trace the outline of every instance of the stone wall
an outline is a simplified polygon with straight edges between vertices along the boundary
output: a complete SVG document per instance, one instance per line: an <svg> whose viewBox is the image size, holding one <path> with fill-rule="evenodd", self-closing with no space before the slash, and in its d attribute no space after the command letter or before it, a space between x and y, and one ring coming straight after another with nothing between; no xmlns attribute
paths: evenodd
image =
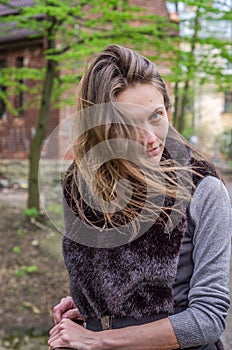
<svg viewBox="0 0 232 350"><path fill-rule="evenodd" d="M1 160L0 161L0 176L10 180L20 179L25 180L27 180L28 174L28 167L29 163L28 160L24 159L19 159L11 160L7 159L3 159Z"/></svg>

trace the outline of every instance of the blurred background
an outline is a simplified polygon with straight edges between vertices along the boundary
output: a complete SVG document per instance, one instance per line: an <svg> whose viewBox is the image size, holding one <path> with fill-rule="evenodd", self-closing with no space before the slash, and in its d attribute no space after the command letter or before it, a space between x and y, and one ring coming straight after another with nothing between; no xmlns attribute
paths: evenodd
<svg viewBox="0 0 232 350"><path fill-rule="evenodd" d="M11 349L47 349L48 330L53 326L52 307L64 296L69 294L68 279L61 255L62 217L60 198L60 181L63 171L72 158L67 149L70 138L70 125L66 122L75 112L76 87L91 55L103 49L106 45L114 43L133 48L156 63L161 74L166 80L172 101L171 121L174 127L190 141L211 157L220 169L231 196L232 190L232 0L209 1L186 0L182 1L146 0L0 0L0 204L1 212L0 233L1 237L0 254L0 350ZM224 336L226 350L232 349L232 312L230 311L227 330Z"/></svg>

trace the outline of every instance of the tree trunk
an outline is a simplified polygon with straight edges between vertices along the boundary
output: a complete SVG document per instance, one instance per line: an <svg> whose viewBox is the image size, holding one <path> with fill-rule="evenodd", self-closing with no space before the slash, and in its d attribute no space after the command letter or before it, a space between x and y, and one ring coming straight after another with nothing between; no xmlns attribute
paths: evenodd
<svg viewBox="0 0 232 350"><path fill-rule="evenodd" d="M184 83L183 92L181 99L180 99L178 95L179 91L178 86L178 82L175 86L175 112L176 110L175 121L177 130L182 134L184 130L185 126L185 115L186 107L188 102L189 94L189 89L192 76L192 73L194 69L195 59L194 57L197 40L198 36L200 21L200 9L201 8L197 7L196 14L194 19L193 28L194 32L192 38L191 37L190 57L192 57L192 65L189 65L188 70L186 75L186 79Z"/></svg>
<svg viewBox="0 0 232 350"><path fill-rule="evenodd" d="M179 82L176 82L174 88L174 104L173 121L173 125L177 130L178 128L178 122L177 124L178 119L179 103Z"/></svg>
<svg viewBox="0 0 232 350"><path fill-rule="evenodd" d="M182 94L181 102L180 111L178 119L178 131L182 134L184 130L185 126L185 112L188 101L189 85L189 80L187 80L184 85L183 96Z"/></svg>
<svg viewBox="0 0 232 350"><path fill-rule="evenodd" d="M27 207L30 208L35 207L39 212L40 208L40 204L38 182L38 175L40 156L43 143L46 136L47 127L49 118L50 106L52 91L54 80L56 73L56 69L57 63L52 59L48 59L47 62L44 82L43 83L43 87L41 100L38 119L36 130L35 134L32 140L30 145L29 160L29 181L28 198ZM54 33L50 32L48 36L47 43L47 49L51 49L55 48L55 44Z"/></svg>

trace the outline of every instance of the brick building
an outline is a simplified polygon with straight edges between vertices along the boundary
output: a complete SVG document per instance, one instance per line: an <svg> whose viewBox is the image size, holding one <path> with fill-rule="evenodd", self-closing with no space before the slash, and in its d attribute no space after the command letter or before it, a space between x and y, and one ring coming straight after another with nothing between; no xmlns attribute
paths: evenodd
<svg viewBox="0 0 232 350"><path fill-rule="evenodd" d="M7 91L7 99L12 106L19 111L17 115L9 108L4 100L0 98L0 158L27 158L28 154L30 141L35 131L36 124L38 113L38 101L37 94L32 92L36 85L40 87L41 83L35 81L30 79L22 79L18 82L26 87L25 92L23 89L15 94ZM5 16L17 14L18 10L0 4L0 75L1 73L1 68L8 67L14 67L43 68L46 62L44 57L45 43L42 33L30 31L27 29L19 28L13 23L9 30L1 19ZM48 134L52 131L59 122L59 110L52 108L50 112L50 116L48 128ZM11 5L20 7L33 5L33 0L12 0ZM0 90L5 90L4 86L0 86ZM36 34L36 36L31 37L31 34Z"/></svg>
<svg viewBox="0 0 232 350"><path fill-rule="evenodd" d="M25 92L22 88L21 92L13 93L7 87L7 97L8 101L14 108L18 110L18 116L8 107L8 103L0 97L0 158L27 158L28 154L30 141L34 134L38 115L38 100L37 95L32 93L32 88L39 83L28 79L22 79L18 82L26 87ZM9 30L5 28L6 24L1 20L4 16L13 15L18 13L17 7L29 6L33 6L33 0L10 0L11 7L0 5L0 75L1 73L1 68L8 67L16 67L43 68L46 62L44 57L45 43L42 33L30 31L28 29L18 28L14 22ZM148 13L168 17L169 15L164 0L131 0L132 5L144 7ZM48 129L48 135L65 116L65 111L51 108ZM5 87L0 85L0 91L4 91ZM36 36L31 37L31 34L36 34Z"/></svg>

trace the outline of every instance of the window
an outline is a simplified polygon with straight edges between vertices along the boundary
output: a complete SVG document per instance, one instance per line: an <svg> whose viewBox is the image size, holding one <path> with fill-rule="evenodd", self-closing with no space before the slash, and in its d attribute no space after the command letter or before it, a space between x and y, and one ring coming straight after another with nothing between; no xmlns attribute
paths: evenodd
<svg viewBox="0 0 232 350"><path fill-rule="evenodd" d="M22 77L18 80L18 92L16 96L15 97L15 107L18 111L18 115L19 117L23 117L24 115L24 108L23 110L24 104L24 81ZM19 68L23 68L23 65L24 61L23 57L18 57L16 60L16 67Z"/></svg>
<svg viewBox="0 0 232 350"><path fill-rule="evenodd" d="M0 120L5 120L7 115L6 114L6 86L4 86L4 84L0 82ZM6 68L6 60L0 60L0 70Z"/></svg>
<svg viewBox="0 0 232 350"><path fill-rule="evenodd" d="M225 97L224 112L227 113L232 113L232 91L228 92L225 92Z"/></svg>

